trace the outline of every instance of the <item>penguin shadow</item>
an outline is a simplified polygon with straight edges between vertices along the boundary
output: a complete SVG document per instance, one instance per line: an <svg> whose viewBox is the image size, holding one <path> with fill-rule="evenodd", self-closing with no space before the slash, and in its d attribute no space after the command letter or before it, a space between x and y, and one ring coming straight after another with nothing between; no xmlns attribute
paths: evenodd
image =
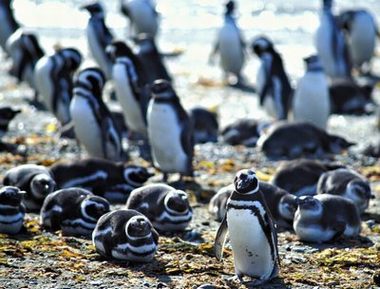
<svg viewBox="0 0 380 289"><path fill-rule="evenodd" d="M226 281L226 282L230 289L242 289L240 288L255 289L257 288L262 289L289 289L293 287L287 285L281 277L276 277L278 278L273 279L268 282L264 284L257 285L253 285L252 282L244 282L242 283L233 279L229 280Z"/></svg>
<svg viewBox="0 0 380 289"><path fill-rule="evenodd" d="M359 237L351 238L339 238L335 240L331 240L330 242L320 243L312 243L304 242L304 244L312 248L314 248L320 251L322 251L326 249L339 249L360 248L368 248L374 246L374 244L370 238L363 236L357 236Z"/></svg>
<svg viewBox="0 0 380 289"><path fill-rule="evenodd" d="M228 83L227 86L232 88L237 89L243 92L248 93L252 93L252 94L256 93L256 90L254 86L248 83L241 81L240 82L234 83Z"/></svg>

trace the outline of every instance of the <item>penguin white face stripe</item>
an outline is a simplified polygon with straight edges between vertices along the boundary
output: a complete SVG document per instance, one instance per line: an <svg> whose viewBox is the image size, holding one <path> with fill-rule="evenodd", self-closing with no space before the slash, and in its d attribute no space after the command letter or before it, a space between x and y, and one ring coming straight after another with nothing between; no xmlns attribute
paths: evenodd
<svg viewBox="0 0 380 289"><path fill-rule="evenodd" d="M50 218L50 217L53 212L55 213L59 213L59 215L63 211L61 206L55 205L49 210L45 211L41 213L40 218L40 223L44 223L43 222L46 218Z"/></svg>
<svg viewBox="0 0 380 289"><path fill-rule="evenodd" d="M98 208L103 208L103 205L98 203L91 200L86 199L81 203L80 208L81 206L81 212L82 216L89 220L97 221L98 220L88 215L86 211L86 207L93 205L94 205Z"/></svg>
<svg viewBox="0 0 380 289"><path fill-rule="evenodd" d="M79 185L99 179L103 179L103 180L107 179L108 175L107 172L103 171L97 171L97 172L91 175L85 177L72 179L64 183L64 188L75 187Z"/></svg>
<svg viewBox="0 0 380 289"><path fill-rule="evenodd" d="M168 221L177 222L184 222L189 221L192 217L192 212L188 210L183 214L179 215L178 216L178 212L176 215L169 214L169 213L165 211L155 220L159 222L170 220Z"/></svg>
<svg viewBox="0 0 380 289"><path fill-rule="evenodd" d="M149 222L149 221L146 217L142 216L134 216L128 220L125 226L125 232L126 236L132 240L141 239L141 238L145 238L145 236L141 237L137 237L137 238L130 235L128 232L129 225L133 222L137 221L135 220L143 219L147 222Z"/></svg>
<svg viewBox="0 0 380 289"><path fill-rule="evenodd" d="M141 171L141 169L139 168L126 168L124 171L124 178L126 181L128 183L135 187L137 187L141 186L141 183L135 182L134 181L130 179L129 175L133 173L137 173Z"/></svg>
<svg viewBox="0 0 380 289"><path fill-rule="evenodd" d="M104 248L102 244L102 242L99 241L98 243L95 239L100 237L103 236L108 235L106 234L112 233L112 227L109 226L107 227L102 230L97 230L93 232L92 237L92 242L95 244L97 242L97 244L101 244L102 247ZM98 248L98 245L97 246Z"/></svg>

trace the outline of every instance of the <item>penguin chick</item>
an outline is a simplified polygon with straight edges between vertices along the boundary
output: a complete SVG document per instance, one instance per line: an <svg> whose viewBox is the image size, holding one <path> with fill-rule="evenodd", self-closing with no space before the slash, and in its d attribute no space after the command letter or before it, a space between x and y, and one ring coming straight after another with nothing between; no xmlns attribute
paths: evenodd
<svg viewBox="0 0 380 289"><path fill-rule="evenodd" d="M204 108L200 107L193 107L189 112L189 116L192 120L194 127L194 141L196 144L201 143L199 144L210 142L217 142L218 136L218 132L219 126L217 118L217 114L210 111Z"/></svg>
<svg viewBox="0 0 380 289"><path fill-rule="evenodd" d="M10 234L14 235L19 233L23 226L24 219L25 213L25 208L22 202L22 198L25 193L17 188L12 186L5 186L0 189L0 234Z"/></svg>

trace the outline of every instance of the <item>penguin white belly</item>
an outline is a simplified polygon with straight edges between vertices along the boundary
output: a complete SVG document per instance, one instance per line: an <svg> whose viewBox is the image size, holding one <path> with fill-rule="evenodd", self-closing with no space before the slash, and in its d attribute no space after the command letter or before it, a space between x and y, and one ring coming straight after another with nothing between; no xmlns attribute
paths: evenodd
<svg viewBox="0 0 380 289"><path fill-rule="evenodd" d="M326 242L332 239L336 233L336 231L334 230L329 229L325 229L320 226L316 224L304 224L296 222L294 222L294 229L297 235L300 239L304 241L315 242L319 243L322 242Z"/></svg>
<svg viewBox="0 0 380 289"><path fill-rule="evenodd" d="M133 19L134 28L136 35L143 33L149 34L150 36L155 37L157 33L158 29L158 24L156 15L154 15L154 12L148 3L143 3L146 1L137 0L139 1L130 1L128 5Z"/></svg>
<svg viewBox="0 0 380 289"><path fill-rule="evenodd" d="M366 15L359 14L355 19L350 34L349 44L351 56L353 61L354 66L359 67L364 63L370 61L374 54L376 37L376 32L375 27L371 18Z"/></svg>
<svg viewBox="0 0 380 289"><path fill-rule="evenodd" d="M91 24L87 26L87 33L89 48L91 54L96 62L100 67L105 74L107 79L110 79L112 75L112 65L107 59L105 53L105 48L101 46L98 40L98 36L92 25Z"/></svg>
<svg viewBox="0 0 380 289"><path fill-rule="evenodd" d="M70 105L70 111L74 124L74 128L75 134L78 139L85 147L88 152L91 156L104 158L102 143L102 135L97 123L96 119L91 108L86 99L76 96L75 95Z"/></svg>
<svg viewBox="0 0 380 289"><path fill-rule="evenodd" d="M52 61L47 57L42 57L36 64L34 72L36 89L41 97L43 102L50 112L53 112L53 101L54 85L52 82L51 74L53 67Z"/></svg>
<svg viewBox="0 0 380 289"><path fill-rule="evenodd" d="M151 108L152 104L151 102L148 112L148 133L151 146L154 165L161 169L163 172L170 173L183 173L187 171L187 156L182 148L181 139L181 128L175 112L171 106L166 104L154 104L154 109Z"/></svg>
<svg viewBox="0 0 380 289"><path fill-rule="evenodd" d="M219 46L221 61L221 65L224 71L228 73L232 73L238 75L239 75L244 63L244 55L240 37L238 33L237 28L232 24L226 23L222 28L219 34Z"/></svg>
<svg viewBox="0 0 380 289"><path fill-rule="evenodd" d="M307 72L304 77L300 79L294 96L293 107L293 115L295 121L305 121L313 124L320 128L325 129L327 124L328 118L330 114L330 100L327 81L325 75L320 72L315 73L311 72Z"/></svg>
<svg viewBox="0 0 380 289"><path fill-rule="evenodd" d="M229 208L227 212L227 219L230 241L234 256L235 270L237 274L243 274L251 277L263 279L268 279L272 274L275 264L272 258L271 249L265 234L257 217L253 215L251 210Z"/></svg>
<svg viewBox="0 0 380 289"><path fill-rule="evenodd" d="M139 104L136 100L130 86L128 78L124 65L115 64L113 68L113 76L116 93L117 98L122 108L127 127L134 131L138 132L144 135L147 135L147 130L142 114Z"/></svg>

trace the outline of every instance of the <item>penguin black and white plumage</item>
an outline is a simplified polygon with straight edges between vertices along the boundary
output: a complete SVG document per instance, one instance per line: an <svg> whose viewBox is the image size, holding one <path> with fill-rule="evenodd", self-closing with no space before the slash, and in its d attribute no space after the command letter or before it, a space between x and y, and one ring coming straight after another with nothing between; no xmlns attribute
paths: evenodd
<svg viewBox="0 0 380 289"><path fill-rule="evenodd" d="M216 257L220 260L223 254L223 249L226 237L228 231L233 254L235 268L235 272L239 280L243 282L243 277L246 276L252 279L252 285L255 286L262 284L278 275L279 267L279 260L277 238L277 234L268 208L263 198L258 180L255 173L251 170L243 170L238 172L235 178L234 183L235 188L227 203L227 213L220 226L217 233L214 246Z"/></svg>
<svg viewBox="0 0 380 289"><path fill-rule="evenodd" d="M52 193L55 188L56 184L52 176L46 167L38 165L30 164L25 164L13 168L7 171L4 176L3 183L6 186L14 186L18 188L26 193L22 201L26 208L27 212L39 212L40 209L44 200L48 194Z"/></svg>
<svg viewBox="0 0 380 289"><path fill-rule="evenodd" d="M255 147L258 140L264 129L270 125L270 123L262 122L258 120L252 119L240 119L228 125L223 129L221 133L223 141L231 145L244 145L248 147Z"/></svg>
<svg viewBox="0 0 380 289"><path fill-rule="evenodd" d="M44 56L44 52L40 45L38 40L35 34L30 32L24 31L21 27L9 37L6 43L6 48L12 60L12 66L10 70L10 74L15 77L21 82L24 81L28 83L31 88L35 89L34 69L36 64L38 60Z"/></svg>
<svg viewBox="0 0 380 289"><path fill-rule="evenodd" d="M136 43L137 48L136 50L136 54L142 65L144 69L147 79L147 83L151 84L155 81L160 79L164 79L171 82L172 78L169 73L164 63L164 60L157 47L154 39L145 34L140 34L134 39Z"/></svg>
<svg viewBox="0 0 380 289"><path fill-rule="evenodd" d="M340 169L329 171L322 174L318 182L317 191L318 194L325 194L338 195L343 197L349 199L357 206L359 213L362 213L368 208L370 199L373 198L369 182L362 176L356 172L350 169L344 168L340 168Z"/></svg>
<svg viewBox="0 0 380 289"><path fill-rule="evenodd" d="M178 231L182 231L186 229L192 219L192 209L189 203L187 193L180 190L176 190L172 187L164 184L150 184L132 191L126 205L126 209L132 209L138 211L146 216L157 230L165 232Z"/></svg>
<svg viewBox="0 0 380 289"><path fill-rule="evenodd" d="M99 218L110 211L110 206L107 200L98 196L93 195L91 192L80 188L69 188L56 191L48 195L43 204L40 214L40 223L44 229L54 232L58 230L62 230L62 234L66 236L73 236L90 238Z"/></svg>
<svg viewBox="0 0 380 289"><path fill-rule="evenodd" d="M79 67L82 61L82 57L79 51L74 48L65 48L57 51L51 55L42 57L36 64L34 71L36 88L44 103L48 110L54 114L61 123L63 125L69 123L71 119L69 110L73 87L73 74Z"/></svg>
<svg viewBox="0 0 380 289"><path fill-rule="evenodd" d="M146 114L149 98L148 92L145 86L147 80L142 65L131 49L123 41L116 41L107 47L107 52L110 54L113 61L112 76L115 88L116 96L122 108L127 127L133 131L145 137L147 136L147 131Z"/></svg>
<svg viewBox="0 0 380 289"><path fill-rule="evenodd" d="M220 64L224 72L226 81L230 74L236 77L237 83L241 82L241 72L244 65L245 59L245 42L243 38L242 34L236 22L234 15L236 5L234 1L228 1L225 6L224 23L220 30L218 32L217 39L210 57L211 62L217 54L220 53Z"/></svg>
<svg viewBox="0 0 380 289"><path fill-rule="evenodd" d="M74 125L75 134L80 143L82 143L91 157L96 157L103 158L115 161L120 161L124 159L125 155L122 146L122 142L120 133L117 129L108 108L102 99L102 93L105 82L105 77L101 70L97 68L88 68L79 72L74 82L73 98L70 105L70 112Z"/></svg>
<svg viewBox="0 0 380 289"><path fill-rule="evenodd" d="M147 113L148 129L148 134L150 142L154 166L161 170L164 174L165 181L168 173L180 173L181 176L193 176L193 168L192 164L194 143L193 140L193 124L182 106L178 97L170 83L165 80L157 80L152 87L152 98L149 104Z"/></svg>
<svg viewBox="0 0 380 289"><path fill-rule="evenodd" d="M22 111L20 109L16 109L12 107L8 106L0 106L0 138L5 134L7 133L9 124L14 118L17 115Z"/></svg>
<svg viewBox="0 0 380 289"><path fill-rule="evenodd" d="M3 23L0 27L0 45L2 49L6 52L6 42L11 35L19 28L20 28L20 24L15 19L12 7L13 0L1 0L0 3L0 23Z"/></svg>
<svg viewBox="0 0 380 289"><path fill-rule="evenodd" d="M130 35L135 36L143 33L148 35L153 38L155 38L158 32L159 25L158 20L158 14L151 0L121 0L120 11L130 20Z"/></svg>
<svg viewBox="0 0 380 289"><path fill-rule="evenodd" d="M332 5L333 0L323 0L323 5L320 17L320 24L316 32L315 39L316 50L320 59L325 72L330 78L351 78L351 63L349 57L349 53L345 38L343 31L339 28L336 17L332 14Z"/></svg>
<svg viewBox="0 0 380 289"><path fill-rule="evenodd" d="M352 63L354 67L362 71L363 65L367 65L367 71L369 73L370 63L375 51L376 39L378 35L378 30L376 22L372 15L367 10L359 9L357 10L347 10L340 13L338 19L341 28L345 33Z"/></svg>
<svg viewBox="0 0 380 289"><path fill-rule="evenodd" d="M62 188L79 187L87 189L95 194L103 197L112 203L125 203L131 191L142 186L152 175L146 168L134 165L128 165L98 158L89 158L72 162L60 162L55 164L49 168L50 172L54 177L58 188Z"/></svg>
<svg viewBox="0 0 380 289"><path fill-rule="evenodd" d="M86 29L88 45L91 54L96 62L100 67L108 80L112 78L112 62L109 56L106 52L106 47L111 44L114 38L111 32L105 23L105 16L104 9L99 2L95 2L90 4L82 6L81 9L86 10L90 13L90 17Z"/></svg>
<svg viewBox="0 0 380 289"><path fill-rule="evenodd" d="M326 172L332 170L344 167L341 165L336 163L324 162L316 160L302 159L295 159L297 160L288 161L284 162L279 165L270 182L276 186L277 186L296 196L311 195L315 195L317 192L317 187L318 181L321 175Z"/></svg>
<svg viewBox="0 0 380 289"><path fill-rule="evenodd" d="M375 86L375 84L367 83L362 84L355 81L351 79L338 79L330 82L329 86L329 90L331 105L331 113L335 114L350 115L359 115L368 114L372 113L375 109L375 103L371 96Z"/></svg>
<svg viewBox="0 0 380 289"><path fill-rule="evenodd" d="M291 228L294 215L297 206L296 201L296 197L290 194L286 191L274 185L264 182L260 182L260 189L273 219L277 225L283 228ZM234 184L221 188L218 192L210 201L208 209L210 213L216 221L222 221L225 215L226 211L226 206L228 199L234 190Z"/></svg>
<svg viewBox="0 0 380 289"><path fill-rule="evenodd" d="M25 192L16 187L10 186L5 186L0 189L0 234L18 234L23 227L24 218L25 214L25 208L22 203L22 199Z"/></svg>
<svg viewBox="0 0 380 289"><path fill-rule="evenodd" d="M101 255L109 259L115 259L121 261L144 262L148 262L153 259L157 249L159 236L148 219L142 214L134 210L115 210L101 217L98 222L92 236L92 240L97 252Z"/></svg>
<svg viewBox="0 0 380 289"><path fill-rule="evenodd" d="M268 130L258 139L258 146L267 157L273 159L293 159L303 157L311 158L324 156L326 154L337 154L353 145L353 143L349 142L343 138L338 136L329 134L325 131L309 123L301 122L294 122L290 123L286 122L278 122L269 127Z"/></svg>
<svg viewBox="0 0 380 289"><path fill-rule="evenodd" d="M264 36L260 36L254 40L251 47L253 52L260 58L261 64L257 74L256 87L259 98L260 106L264 107L264 108L268 114L276 119L286 119L290 108L293 91L283 64L281 56L274 48L274 46L271 40Z"/></svg>
<svg viewBox="0 0 380 289"><path fill-rule="evenodd" d="M319 243L332 241L340 237L354 237L360 234L361 228L361 219L357 208L353 202L340 196L324 194L325 195L307 196L303 196L298 199L298 207L295 216L293 226L294 230L299 238L303 241Z"/></svg>
<svg viewBox="0 0 380 289"><path fill-rule="evenodd" d="M328 119L331 111L330 102L329 90L327 78L324 72L318 56L314 55L304 59L306 64L306 73L299 81L294 94L293 103L293 117L295 121L302 121L309 122L322 129L326 128Z"/></svg>
<svg viewBox="0 0 380 289"><path fill-rule="evenodd" d="M201 107L193 107L189 112L189 116L192 120L193 124L194 142L198 143L217 142L218 138L219 125L217 118L217 114L211 111Z"/></svg>

